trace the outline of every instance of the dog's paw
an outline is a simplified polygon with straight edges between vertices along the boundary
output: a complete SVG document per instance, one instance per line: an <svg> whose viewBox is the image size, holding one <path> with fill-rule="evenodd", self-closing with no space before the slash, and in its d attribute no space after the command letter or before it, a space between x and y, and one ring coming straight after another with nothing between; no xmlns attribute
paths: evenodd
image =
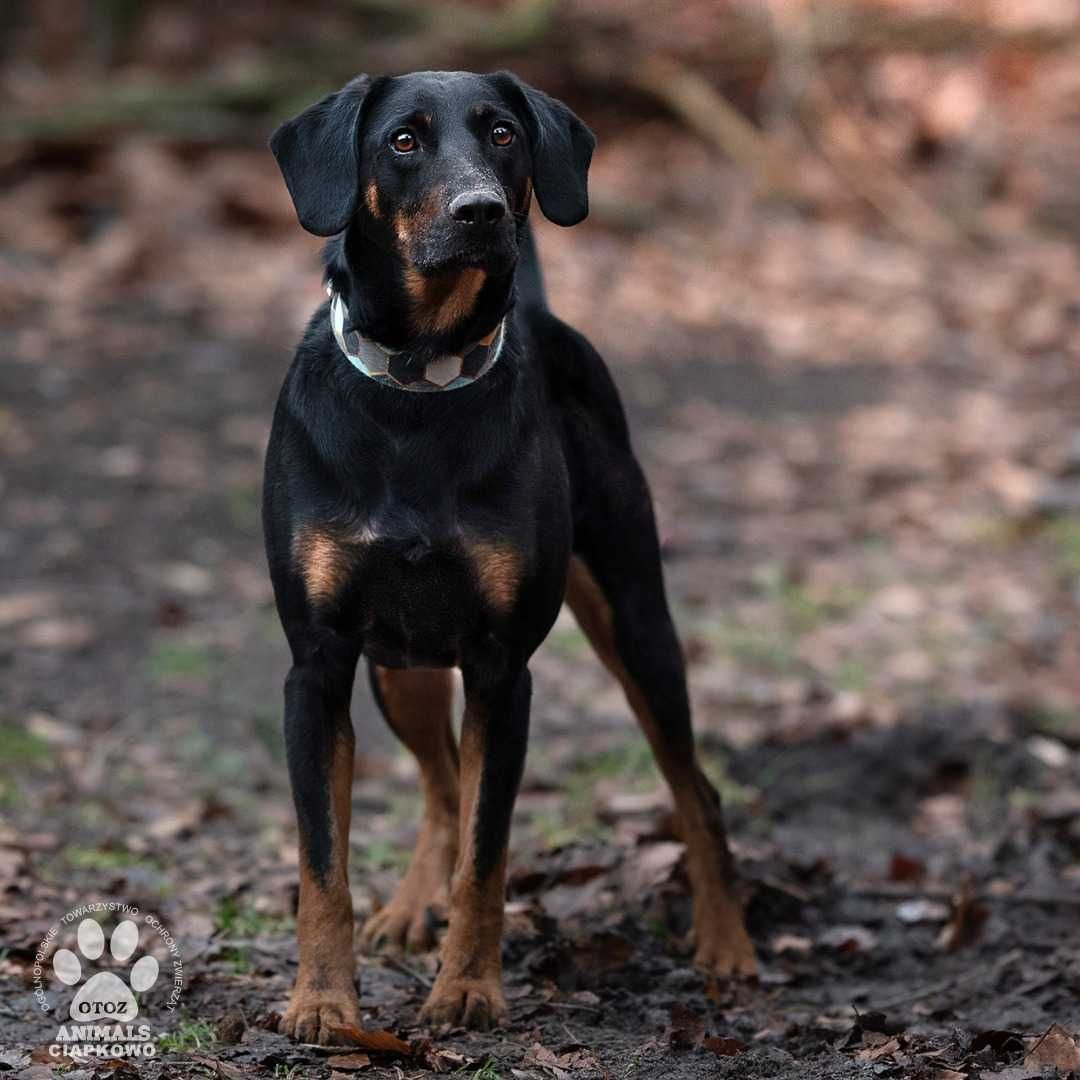
<svg viewBox="0 0 1080 1080"><path fill-rule="evenodd" d="M420 1014L421 1022L435 1026L446 1024L484 1031L505 1024L509 1016L498 974L483 978L445 977L440 973Z"/></svg>
<svg viewBox="0 0 1080 1080"><path fill-rule="evenodd" d="M721 978L755 978L757 974L757 962L753 945L745 929L741 915L734 915L729 918L704 920L702 926L695 928L692 937L695 947L694 963L696 967Z"/></svg>
<svg viewBox="0 0 1080 1080"><path fill-rule="evenodd" d="M430 950L436 943L436 932L440 919L444 919L448 903L448 887L445 879L441 876L430 879L421 875L410 875L400 883L390 901L366 920L360 935L360 946L366 953L388 948L403 948L415 952Z"/></svg>
<svg viewBox="0 0 1080 1080"><path fill-rule="evenodd" d="M386 905L367 919L360 934L360 946L366 952L402 948L416 952L428 950L436 944L436 932L440 922L444 923L449 905L449 886L456 856L456 821L447 821L440 824L422 823L417 845L405 874Z"/></svg>
<svg viewBox="0 0 1080 1080"><path fill-rule="evenodd" d="M297 989L292 994L289 1005L279 1022L278 1031L303 1043L333 1045L341 1039L335 1035L334 1029L343 1025L359 1027L361 1022L359 1004L355 994L351 990L329 991L301 990Z"/></svg>

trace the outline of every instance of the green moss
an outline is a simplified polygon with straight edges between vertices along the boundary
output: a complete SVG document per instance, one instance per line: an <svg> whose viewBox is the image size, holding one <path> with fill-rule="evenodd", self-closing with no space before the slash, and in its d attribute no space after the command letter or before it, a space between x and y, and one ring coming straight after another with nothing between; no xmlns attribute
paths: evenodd
<svg viewBox="0 0 1080 1080"><path fill-rule="evenodd" d="M1047 527L1045 535L1054 553L1056 570L1061 577L1071 580L1080 579L1080 516L1070 515L1055 520Z"/></svg>
<svg viewBox="0 0 1080 1080"><path fill-rule="evenodd" d="M71 866L77 869L106 871L137 867L160 872L161 864L155 857L120 849L88 848L70 845L63 849L62 857Z"/></svg>
<svg viewBox="0 0 1080 1080"><path fill-rule="evenodd" d="M178 678L207 678L216 670L219 658L216 651L207 645L172 641L162 641L155 643L149 656L148 665L151 677L156 681Z"/></svg>
<svg viewBox="0 0 1080 1080"><path fill-rule="evenodd" d="M175 1030L158 1036L159 1048L164 1052L188 1053L203 1050L212 1046L216 1040L214 1028L208 1021L193 1019L182 1019Z"/></svg>
<svg viewBox="0 0 1080 1080"><path fill-rule="evenodd" d="M19 726L10 724L0 724L0 766L18 766L41 763L49 758L51 749L46 741Z"/></svg>

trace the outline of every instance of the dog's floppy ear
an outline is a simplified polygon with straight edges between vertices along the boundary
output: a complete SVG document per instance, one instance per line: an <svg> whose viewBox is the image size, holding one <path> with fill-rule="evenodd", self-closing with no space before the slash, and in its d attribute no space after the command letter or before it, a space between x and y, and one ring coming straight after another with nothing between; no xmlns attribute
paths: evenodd
<svg viewBox="0 0 1080 1080"><path fill-rule="evenodd" d="M529 138L533 162L533 187L541 209L549 220L563 226L576 225L588 215L587 175L596 139L585 124L563 103L524 83L510 72L498 72L493 77L504 92L517 104Z"/></svg>
<svg viewBox="0 0 1080 1080"><path fill-rule="evenodd" d="M301 224L308 231L319 236L331 236L343 230L353 216L357 205L359 176L359 128L361 116L374 83L367 75L361 75L353 79L340 90L325 97L279 127L270 138L269 144L284 178Z"/></svg>

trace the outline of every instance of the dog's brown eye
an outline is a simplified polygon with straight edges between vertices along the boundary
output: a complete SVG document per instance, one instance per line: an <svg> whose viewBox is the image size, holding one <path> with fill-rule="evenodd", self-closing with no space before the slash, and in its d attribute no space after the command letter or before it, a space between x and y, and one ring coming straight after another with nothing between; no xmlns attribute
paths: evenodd
<svg viewBox="0 0 1080 1080"><path fill-rule="evenodd" d="M507 146L514 140L514 133L512 129L506 125L502 124L498 124L492 130L492 141L499 146Z"/></svg>
<svg viewBox="0 0 1080 1080"><path fill-rule="evenodd" d="M417 141L415 136L411 131L405 130L400 130L391 137L391 146L396 152L404 154L409 153L416 149L417 145Z"/></svg>

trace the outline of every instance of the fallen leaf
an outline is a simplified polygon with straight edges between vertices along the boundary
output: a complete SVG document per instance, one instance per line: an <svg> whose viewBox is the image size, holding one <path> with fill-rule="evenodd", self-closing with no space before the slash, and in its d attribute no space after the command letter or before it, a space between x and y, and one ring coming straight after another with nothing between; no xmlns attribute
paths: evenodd
<svg viewBox="0 0 1080 1080"><path fill-rule="evenodd" d="M855 1055L858 1060L873 1062L892 1055L901 1049L900 1041L896 1038L889 1038L881 1043L858 1050Z"/></svg>
<svg viewBox="0 0 1080 1080"><path fill-rule="evenodd" d="M701 1046L720 1057L729 1057L738 1055L748 1049L748 1045L734 1038L710 1036L703 1039Z"/></svg>
<svg viewBox="0 0 1080 1080"><path fill-rule="evenodd" d="M677 1003L671 1007L669 1029L667 1034L668 1042L672 1049L681 1050L694 1048L701 1045L705 1035L704 1019L683 1003Z"/></svg>
<svg viewBox="0 0 1080 1080"><path fill-rule="evenodd" d="M339 1025L331 1028L332 1034L341 1041L341 1045L355 1046L367 1051L396 1054L404 1056L412 1056L411 1046L387 1030L364 1031L352 1025Z"/></svg>
<svg viewBox="0 0 1080 1080"><path fill-rule="evenodd" d="M1041 735L1036 735L1029 737L1025 744L1029 753L1049 768L1060 769L1067 767L1071 759L1071 753L1068 747L1060 740Z"/></svg>
<svg viewBox="0 0 1080 1080"><path fill-rule="evenodd" d="M937 946L941 949L951 952L973 943L979 936L989 913L987 908L974 894L969 885L964 887L953 899L952 910L948 923L942 928L937 940Z"/></svg>
<svg viewBox="0 0 1080 1080"><path fill-rule="evenodd" d="M22 633L22 640L27 646L44 649L69 650L79 650L90 644L96 638L96 629L88 619L73 616L42 619L29 624Z"/></svg>
<svg viewBox="0 0 1080 1080"><path fill-rule="evenodd" d="M804 955L810 952L813 942L808 938L791 934L778 934L772 939L770 946L773 952L778 955L785 953L792 953Z"/></svg>
<svg viewBox="0 0 1080 1080"><path fill-rule="evenodd" d="M896 852L891 858L888 876L888 880L895 882L918 882L924 879L926 875L925 865L919 860Z"/></svg>
<svg viewBox="0 0 1080 1080"><path fill-rule="evenodd" d="M909 925L915 925L932 922L944 922L949 918L950 910L947 904L925 898L919 898L902 902L896 909L896 916L902 922Z"/></svg>
<svg viewBox="0 0 1080 1080"><path fill-rule="evenodd" d="M1040 1067L1051 1066L1065 1073L1075 1070L1080 1072L1080 1047L1075 1039L1060 1025L1055 1022L1028 1052L1024 1060L1025 1067L1036 1065Z"/></svg>
<svg viewBox="0 0 1080 1080"><path fill-rule="evenodd" d="M358 1071L367 1068L371 1065L371 1057L365 1053L350 1053L332 1057L329 1062L332 1070L346 1072Z"/></svg>
<svg viewBox="0 0 1080 1080"><path fill-rule="evenodd" d="M834 949L842 953L853 953L868 952L875 948L878 940L876 935L866 927L855 925L833 927L819 935L817 944Z"/></svg>
<svg viewBox="0 0 1080 1080"><path fill-rule="evenodd" d="M207 807L203 799L193 799L185 802L152 821L146 829L147 834L157 840L172 839L191 834L204 819Z"/></svg>
<svg viewBox="0 0 1080 1080"><path fill-rule="evenodd" d="M471 1062L465 1055L453 1050L428 1046L423 1053L424 1061L433 1072L439 1073L463 1071Z"/></svg>
<svg viewBox="0 0 1080 1080"><path fill-rule="evenodd" d="M648 892L672 879L686 851L685 844L673 841L666 841L642 846L623 867L623 876L627 893L631 895Z"/></svg>

